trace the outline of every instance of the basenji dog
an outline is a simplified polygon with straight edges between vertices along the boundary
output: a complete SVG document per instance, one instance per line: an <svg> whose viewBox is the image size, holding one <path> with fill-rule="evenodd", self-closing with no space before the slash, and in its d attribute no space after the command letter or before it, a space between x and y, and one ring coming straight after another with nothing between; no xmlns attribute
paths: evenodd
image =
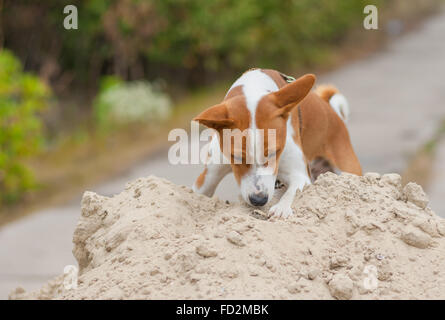
<svg viewBox="0 0 445 320"><path fill-rule="evenodd" d="M209 155L220 155L230 160L225 163L205 163L205 168L193 185L193 191L212 197L219 182L232 171L241 191L242 198L251 206L264 206L272 199L275 191L275 184L277 180L287 185L287 189L278 202L270 208L269 215L287 217L293 213L291 206L297 190L311 183L310 163L317 159L325 159L337 170L358 175L362 174L361 166L351 144L349 134L345 124L349 115L348 101L334 86L325 85L311 91L315 81L314 74L306 74L296 80L277 71L268 69L250 69L234 82L222 102L203 111L194 120L216 131L209 145ZM223 133L225 129L241 131L249 130L240 150L233 146L229 148L223 148ZM260 163L255 160L248 164L247 159L256 157L251 154L256 149L263 150L262 156L265 160ZM266 132L273 128L275 140L273 144L269 143ZM263 139L258 134L259 130L263 132Z"/></svg>

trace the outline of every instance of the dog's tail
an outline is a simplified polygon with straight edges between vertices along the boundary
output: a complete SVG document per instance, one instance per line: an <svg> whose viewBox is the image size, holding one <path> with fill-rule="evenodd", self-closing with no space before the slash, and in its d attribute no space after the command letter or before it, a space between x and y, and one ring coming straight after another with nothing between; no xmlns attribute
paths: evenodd
<svg viewBox="0 0 445 320"><path fill-rule="evenodd" d="M345 123L347 122L349 118L350 110L348 102L344 95L342 95L336 87L332 85L320 85L314 90L321 98L329 103L334 110Z"/></svg>

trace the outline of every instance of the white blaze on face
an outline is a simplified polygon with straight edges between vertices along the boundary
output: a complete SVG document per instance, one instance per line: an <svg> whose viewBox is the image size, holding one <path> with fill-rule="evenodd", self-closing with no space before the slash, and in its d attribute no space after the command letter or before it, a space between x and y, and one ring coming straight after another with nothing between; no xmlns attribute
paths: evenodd
<svg viewBox="0 0 445 320"><path fill-rule="evenodd" d="M275 187L275 183L276 177L272 169L270 168L257 167L249 171L241 180L240 188L242 197L247 203L251 203L250 200L250 196L254 194L262 194L266 195L269 202L273 197Z"/></svg>
<svg viewBox="0 0 445 320"><path fill-rule="evenodd" d="M254 194L261 194L267 197L268 200L272 199L274 193L276 177L274 173L274 167L268 165L270 164L264 154L264 130L258 129L249 130L248 139L248 159L251 166L249 171L241 178L241 193L245 201L249 203L251 202L249 197Z"/></svg>
<svg viewBox="0 0 445 320"><path fill-rule="evenodd" d="M248 138L247 158L254 159L251 169L242 177L240 186L242 195L245 201L250 203L249 196L260 193L268 196L268 201L272 198L274 191L276 177L275 177L273 168L264 165L264 131L256 128L256 112L258 104L262 97L279 89L275 82L266 74L257 69L244 73L231 87L241 86L246 100L246 104L251 116L251 122Z"/></svg>

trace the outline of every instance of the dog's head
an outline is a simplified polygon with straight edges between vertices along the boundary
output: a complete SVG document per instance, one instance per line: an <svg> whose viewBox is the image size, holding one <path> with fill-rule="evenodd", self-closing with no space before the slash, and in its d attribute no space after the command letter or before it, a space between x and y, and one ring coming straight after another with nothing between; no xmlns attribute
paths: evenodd
<svg viewBox="0 0 445 320"><path fill-rule="evenodd" d="M275 187L275 182L278 171L280 157L286 144L287 124L290 111L306 96L314 84L315 76L311 74L307 74L276 91L253 87L248 90L244 87L252 84L246 84L232 89L236 93L229 96L220 104L210 107L193 119L208 127L216 130L219 134L221 151L230 162L236 181L240 187L242 196L247 203L256 206L262 206L272 199Z"/></svg>

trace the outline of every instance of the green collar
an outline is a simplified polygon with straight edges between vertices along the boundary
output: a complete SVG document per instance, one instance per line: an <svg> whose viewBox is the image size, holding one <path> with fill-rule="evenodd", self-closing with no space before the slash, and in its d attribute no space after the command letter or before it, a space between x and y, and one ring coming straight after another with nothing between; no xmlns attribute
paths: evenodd
<svg viewBox="0 0 445 320"><path fill-rule="evenodd" d="M294 77L286 75L282 73L280 73L284 80L288 83L290 83L296 80Z"/></svg>

